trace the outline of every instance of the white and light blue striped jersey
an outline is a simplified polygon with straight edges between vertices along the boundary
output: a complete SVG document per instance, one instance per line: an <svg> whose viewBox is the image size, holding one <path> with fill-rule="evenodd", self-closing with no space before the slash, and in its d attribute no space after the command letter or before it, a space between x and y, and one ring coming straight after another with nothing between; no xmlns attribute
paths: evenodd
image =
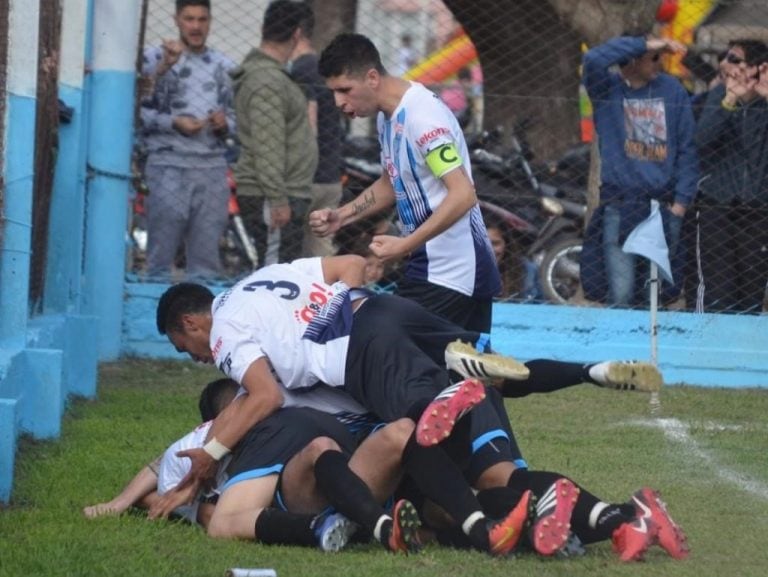
<svg viewBox="0 0 768 577"><path fill-rule="evenodd" d="M213 322L210 337L210 344L215 363L226 375L240 383L251 364L260 358L266 357L278 382L287 390L284 406L306 406L334 414L343 411L354 414L367 412L344 392L331 388L343 385L349 337L352 326L352 310L348 288L342 282L331 285L324 283L321 258L308 258L261 268L216 297L212 305ZM319 387L323 382L330 387Z"/></svg>
<svg viewBox="0 0 768 577"><path fill-rule="evenodd" d="M452 142L460 156L467 175L472 179L469 152L461 129L454 115L436 95L418 83L412 83L390 118L380 112L377 119L382 165L388 174L396 195L396 205L404 236L410 234L428 219L446 197L447 189L441 179L433 174L425 159L429 152ZM433 238L410 255L404 274L409 278L426 281L479 299L489 299L498 294L501 287L498 269L479 207L475 205L470 211L449 228Z"/></svg>

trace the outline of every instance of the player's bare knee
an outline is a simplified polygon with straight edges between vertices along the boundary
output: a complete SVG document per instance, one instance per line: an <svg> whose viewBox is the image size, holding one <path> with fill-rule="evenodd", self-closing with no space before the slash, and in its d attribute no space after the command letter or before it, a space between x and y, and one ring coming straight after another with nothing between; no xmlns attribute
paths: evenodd
<svg viewBox="0 0 768 577"><path fill-rule="evenodd" d="M302 451L314 462L326 451L341 451L341 449L337 442L331 438L322 436L324 437L318 437L312 440Z"/></svg>
<svg viewBox="0 0 768 577"><path fill-rule="evenodd" d="M415 429L415 424L410 418L402 418L389 424L380 431L382 435L382 440L390 447L400 453Z"/></svg>

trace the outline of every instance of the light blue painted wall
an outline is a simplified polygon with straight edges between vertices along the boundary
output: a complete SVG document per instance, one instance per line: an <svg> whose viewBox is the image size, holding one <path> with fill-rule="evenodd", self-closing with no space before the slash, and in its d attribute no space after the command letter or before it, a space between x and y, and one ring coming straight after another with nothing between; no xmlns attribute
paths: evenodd
<svg viewBox="0 0 768 577"><path fill-rule="evenodd" d="M641 311L498 303L494 307L492 342L495 349L524 361L536 358L550 358L567 361L590 362L613 359L650 359L649 312ZM660 312L658 316L658 351L659 365L668 384L733 387L768 387L768 316L747 316ZM183 359L157 330L155 324L155 310L159 297L169 285L157 284L126 283L122 354L141 357ZM223 286L210 286L215 294L223 290Z"/></svg>

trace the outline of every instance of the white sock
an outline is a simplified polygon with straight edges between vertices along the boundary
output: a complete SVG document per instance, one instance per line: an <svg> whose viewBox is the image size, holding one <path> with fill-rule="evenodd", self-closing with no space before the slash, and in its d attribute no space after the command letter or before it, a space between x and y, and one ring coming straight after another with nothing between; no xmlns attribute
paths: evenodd
<svg viewBox="0 0 768 577"><path fill-rule="evenodd" d="M608 506L610 505L604 502L599 502L594 506L590 512L588 521L590 528L595 529L600 515Z"/></svg>
<svg viewBox="0 0 768 577"><path fill-rule="evenodd" d="M611 363L610 361L605 361L593 365L590 367L588 372L590 377L591 378L598 383L603 384L603 385L607 383L607 376L608 368Z"/></svg>

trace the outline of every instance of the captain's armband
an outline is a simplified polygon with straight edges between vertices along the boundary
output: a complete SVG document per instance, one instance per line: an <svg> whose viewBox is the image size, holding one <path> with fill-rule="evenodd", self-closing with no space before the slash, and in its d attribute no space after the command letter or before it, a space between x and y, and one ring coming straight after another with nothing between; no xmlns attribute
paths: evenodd
<svg viewBox="0 0 768 577"><path fill-rule="evenodd" d="M430 151L426 156L426 161L432 173L436 178L440 178L452 169L462 166L463 162L461 157L454 143L446 143Z"/></svg>

